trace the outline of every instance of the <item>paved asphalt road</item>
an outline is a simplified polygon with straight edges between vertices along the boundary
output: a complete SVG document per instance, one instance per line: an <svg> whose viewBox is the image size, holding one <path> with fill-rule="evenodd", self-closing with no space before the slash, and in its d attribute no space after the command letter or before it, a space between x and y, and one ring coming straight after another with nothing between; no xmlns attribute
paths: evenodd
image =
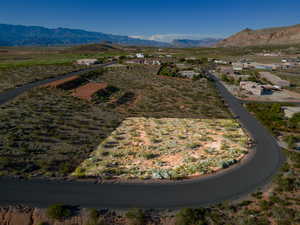
<svg viewBox="0 0 300 225"><path fill-rule="evenodd" d="M229 93L219 81L215 82L221 94L228 104L233 113L237 115L240 121L243 125L251 134L256 142L256 147L251 158L243 163L223 172L203 178L175 183L155 184L95 184L87 182L53 181L38 180L24 181L2 178L0 181L0 205L7 204L27 204L41 207L45 207L51 204L59 202L72 205L79 205L83 207L106 208L128 208L132 207L151 208L168 208L191 207L203 206L220 202L226 200L235 199L255 190L268 182L280 166L283 160L282 155L276 141L257 120L244 109L238 100ZM37 84L43 84L47 82L40 82L35 84L25 86L9 93L10 94L0 95L0 104L16 96L20 93Z"/></svg>

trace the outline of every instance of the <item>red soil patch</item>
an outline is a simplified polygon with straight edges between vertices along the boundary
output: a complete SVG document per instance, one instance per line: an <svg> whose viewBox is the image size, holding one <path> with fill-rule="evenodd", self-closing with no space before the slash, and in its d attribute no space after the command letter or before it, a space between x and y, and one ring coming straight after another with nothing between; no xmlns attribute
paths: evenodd
<svg viewBox="0 0 300 225"><path fill-rule="evenodd" d="M63 84L76 80L80 78L79 76L75 75L76 76L72 76L61 80L54 81L43 86L46 87L57 88Z"/></svg>
<svg viewBox="0 0 300 225"><path fill-rule="evenodd" d="M92 99L92 95L100 90L105 89L107 87L107 83L91 83L91 82L79 87L75 89L74 90L72 95L79 98L90 101Z"/></svg>

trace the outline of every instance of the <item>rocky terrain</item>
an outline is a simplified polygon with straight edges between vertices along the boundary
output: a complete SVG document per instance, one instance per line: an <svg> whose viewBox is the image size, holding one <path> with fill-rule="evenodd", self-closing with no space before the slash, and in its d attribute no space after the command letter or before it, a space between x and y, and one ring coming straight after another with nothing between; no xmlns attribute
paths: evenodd
<svg viewBox="0 0 300 225"><path fill-rule="evenodd" d="M293 25L295 26L282 27L268 28L264 29L254 30L248 28L241 31L219 42L216 46L219 47L240 47L251 46L274 45L281 45L300 44L300 25Z"/></svg>

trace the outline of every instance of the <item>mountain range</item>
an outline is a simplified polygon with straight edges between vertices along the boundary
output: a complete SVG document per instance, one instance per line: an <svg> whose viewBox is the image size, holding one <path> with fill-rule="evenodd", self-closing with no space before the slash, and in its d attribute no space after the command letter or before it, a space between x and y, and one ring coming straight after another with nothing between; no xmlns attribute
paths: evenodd
<svg viewBox="0 0 300 225"><path fill-rule="evenodd" d="M171 45L167 43L149 40L145 40L132 38L126 36L107 34L99 32L91 32L83 30L75 29L60 28L52 29L47 28L38 26L26 26L18 25L0 24L0 46L40 46L63 45L73 45L94 43L98 43L104 41L108 41L116 44L129 45L143 46L166 47L170 47Z"/></svg>
<svg viewBox="0 0 300 225"><path fill-rule="evenodd" d="M212 46L217 47L241 47L252 46L275 45L285 45L300 44L300 24L292 26L267 28L263 29L254 30L247 28L223 40L214 38L205 38L200 40L178 39L174 40L170 43L151 40L147 40L121 35L116 35L97 32L93 32L77 29L59 28L51 29L38 26L26 26L18 25L0 24L0 46L42 46L65 45L76 45L98 43L105 41L115 44L141 46L166 47L178 47L182 48L199 47L208 47Z"/></svg>
<svg viewBox="0 0 300 225"><path fill-rule="evenodd" d="M248 28L241 31L221 41L214 46L219 47L240 47L253 46L276 45L285 45L300 44L300 24L296 25L283 27L277 27L269 28L254 30Z"/></svg>
<svg viewBox="0 0 300 225"><path fill-rule="evenodd" d="M177 39L173 40L171 44L175 47L185 48L198 47L209 47L214 45L221 41L223 39L215 38L202 38L204 39L197 40L181 39Z"/></svg>

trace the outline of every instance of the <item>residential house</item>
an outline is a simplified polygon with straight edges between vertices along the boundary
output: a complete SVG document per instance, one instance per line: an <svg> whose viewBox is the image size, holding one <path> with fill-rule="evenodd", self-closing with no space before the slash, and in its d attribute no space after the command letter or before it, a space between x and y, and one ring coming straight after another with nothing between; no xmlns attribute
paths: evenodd
<svg viewBox="0 0 300 225"><path fill-rule="evenodd" d="M265 90L263 86L257 83L249 81L241 81L240 84L240 88L254 95L260 96L264 94L265 92Z"/></svg>
<svg viewBox="0 0 300 225"><path fill-rule="evenodd" d="M137 53L136 56L138 58L145 58L144 54L142 53Z"/></svg>
<svg viewBox="0 0 300 225"><path fill-rule="evenodd" d="M225 65L229 64L229 63L223 60L216 60L218 59L214 60L214 63L218 64L222 64Z"/></svg>
<svg viewBox="0 0 300 225"><path fill-rule="evenodd" d="M198 73L193 70L186 70L184 71L180 71L179 74L184 77L190 78L191 79L196 76L200 74Z"/></svg>
<svg viewBox="0 0 300 225"><path fill-rule="evenodd" d="M244 68L243 63L232 63L232 67L234 72L241 72Z"/></svg>
<svg viewBox="0 0 300 225"><path fill-rule="evenodd" d="M80 65L84 65L88 66L92 65L97 64L99 63L98 59L78 59L80 60L76 60L76 64Z"/></svg>

